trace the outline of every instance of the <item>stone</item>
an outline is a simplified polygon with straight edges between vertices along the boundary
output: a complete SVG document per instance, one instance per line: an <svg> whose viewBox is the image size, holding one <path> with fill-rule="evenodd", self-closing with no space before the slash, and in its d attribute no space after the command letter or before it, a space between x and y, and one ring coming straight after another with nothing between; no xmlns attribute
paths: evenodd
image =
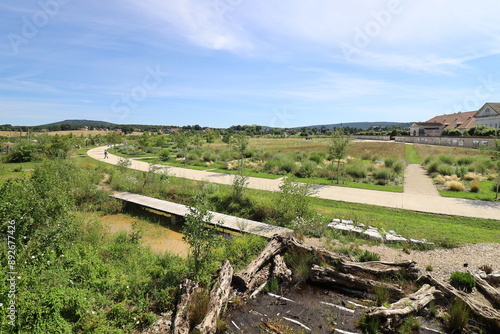
<svg viewBox="0 0 500 334"><path fill-rule="evenodd" d="M478 276L483 279L487 279L488 276L485 271L481 270L477 270L473 272Z"/></svg>
<svg viewBox="0 0 500 334"><path fill-rule="evenodd" d="M368 238L376 240L383 241L383 237L382 236L376 228L369 228L363 232L363 235L367 236Z"/></svg>
<svg viewBox="0 0 500 334"><path fill-rule="evenodd" d="M386 234L385 237L386 242L390 243L407 242L407 239L401 236L400 236L393 234Z"/></svg>
<svg viewBox="0 0 500 334"><path fill-rule="evenodd" d="M496 283L500 283L500 273L492 273L488 275L488 280Z"/></svg>

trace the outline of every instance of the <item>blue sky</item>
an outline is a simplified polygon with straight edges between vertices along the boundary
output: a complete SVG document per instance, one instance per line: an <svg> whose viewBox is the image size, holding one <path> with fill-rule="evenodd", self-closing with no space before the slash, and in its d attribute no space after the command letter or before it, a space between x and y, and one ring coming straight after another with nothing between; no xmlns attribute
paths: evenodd
<svg viewBox="0 0 500 334"><path fill-rule="evenodd" d="M361 121L423 121L440 114L477 109L486 102L500 102L500 26L498 22L500 1L424 0L345 1L331 0L125 0L87 1L65 0L25 0L17 2L3 1L0 5L0 124L36 125L68 119L102 120L122 124L194 125L225 127L240 124L255 124L282 127Z"/></svg>

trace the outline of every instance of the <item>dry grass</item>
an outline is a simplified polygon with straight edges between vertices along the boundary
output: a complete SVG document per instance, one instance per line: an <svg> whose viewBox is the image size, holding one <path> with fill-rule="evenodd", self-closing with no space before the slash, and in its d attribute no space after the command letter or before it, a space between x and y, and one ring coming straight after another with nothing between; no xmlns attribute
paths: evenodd
<svg viewBox="0 0 500 334"><path fill-rule="evenodd" d="M327 152L330 138L315 138L312 140L306 140L303 138L251 138L249 142L249 149L273 152L284 152L293 153L299 151L309 153L315 151ZM383 142L375 142L353 141L348 145L348 155L360 159L366 156L370 157L376 155L380 156L381 158L392 157L396 159L405 159L405 143ZM227 144L219 143L207 144L203 147L222 150L227 148Z"/></svg>
<svg viewBox="0 0 500 334"><path fill-rule="evenodd" d="M459 181L448 181L444 184L447 189L451 191L464 191L465 189L464 185Z"/></svg>
<svg viewBox="0 0 500 334"><path fill-rule="evenodd" d="M430 156L437 156L442 154L444 155L448 155L456 157L461 156L473 156L482 155L482 152L476 149L465 148L459 147L452 147L432 145L414 144L415 149L418 153L422 160Z"/></svg>

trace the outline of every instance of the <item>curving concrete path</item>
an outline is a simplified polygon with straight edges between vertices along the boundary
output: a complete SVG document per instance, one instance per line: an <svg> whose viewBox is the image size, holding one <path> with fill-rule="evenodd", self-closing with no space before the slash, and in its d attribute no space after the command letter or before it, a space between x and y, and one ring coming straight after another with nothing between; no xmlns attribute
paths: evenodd
<svg viewBox="0 0 500 334"><path fill-rule="evenodd" d="M404 174L408 177L404 188L408 187L407 191L399 193L324 185L317 185L317 197L333 200L374 205L429 213L482 218L500 220L500 202L496 202L440 197L433 185L431 194L425 193L430 181L421 168L417 170L416 166L411 167ZM222 184L231 185L234 175L182 168L156 165L168 170L169 174L184 178L200 181L205 181ZM248 188L272 191L279 191L280 180L267 179L254 177L249 177ZM104 146L89 150L87 154L92 158L115 165L119 162L120 156L109 154L107 159L104 159L104 150L108 147ZM149 172L150 163L131 159L130 168Z"/></svg>

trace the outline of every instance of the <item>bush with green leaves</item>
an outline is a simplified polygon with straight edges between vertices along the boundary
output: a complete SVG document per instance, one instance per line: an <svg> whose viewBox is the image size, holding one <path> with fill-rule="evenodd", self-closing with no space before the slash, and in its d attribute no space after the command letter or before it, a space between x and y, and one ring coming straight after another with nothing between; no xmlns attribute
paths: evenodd
<svg viewBox="0 0 500 334"><path fill-rule="evenodd" d="M394 173L392 169L386 168L380 168L382 169L377 169L373 172L373 176L376 181L377 179L377 183L382 184L386 184L391 181L394 177Z"/></svg>
<svg viewBox="0 0 500 334"><path fill-rule="evenodd" d="M300 183L292 176L284 177L280 186L280 191L276 193L275 215L277 224L283 226L287 225L295 219L299 217L307 219L313 215L313 211L310 204L310 196L316 192L310 184Z"/></svg>
<svg viewBox="0 0 500 334"><path fill-rule="evenodd" d="M476 286L476 282L474 277L471 273L461 272L456 271L451 274L450 278L452 285L469 290L475 287Z"/></svg>
<svg viewBox="0 0 500 334"><path fill-rule="evenodd" d="M347 164L345 167L345 173L350 176L357 179L362 179L366 178L368 174L368 170L363 162L354 162Z"/></svg>
<svg viewBox="0 0 500 334"><path fill-rule="evenodd" d="M316 162L309 160L304 160L301 164L301 165L296 172L296 175L300 177L306 178L311 177L316 170L317 166Z"/></svg>
<svg viewBox="0 0 500 334"><path fill-rule="evenodd" d="M119 233L112 237L106 236L100 223L88 214L72 214L73 210L97 208L99 199L92 198L92 190L100 175L65 159L47 162L35 170L30 178L9 180L0 185L1 197L9 200L0 202L0 218L2 222L15 221L16 253L16 302L17 316L14 327L7 324L6 312L0 312L0 333L60 333L79 332L118 333L140 331L156 320L155 312L164 312L173 308L176 289L182 278L186 277L187 269L182 259L171 255L155 255L139 244L140 233L136 231L130 234ZM7 305L8 288L6 271L0 271L0 303ZM6 262L6 252L1 251L0 258L1 262ZM6 233L1 233L1 244L6 244Z"/></svg>

